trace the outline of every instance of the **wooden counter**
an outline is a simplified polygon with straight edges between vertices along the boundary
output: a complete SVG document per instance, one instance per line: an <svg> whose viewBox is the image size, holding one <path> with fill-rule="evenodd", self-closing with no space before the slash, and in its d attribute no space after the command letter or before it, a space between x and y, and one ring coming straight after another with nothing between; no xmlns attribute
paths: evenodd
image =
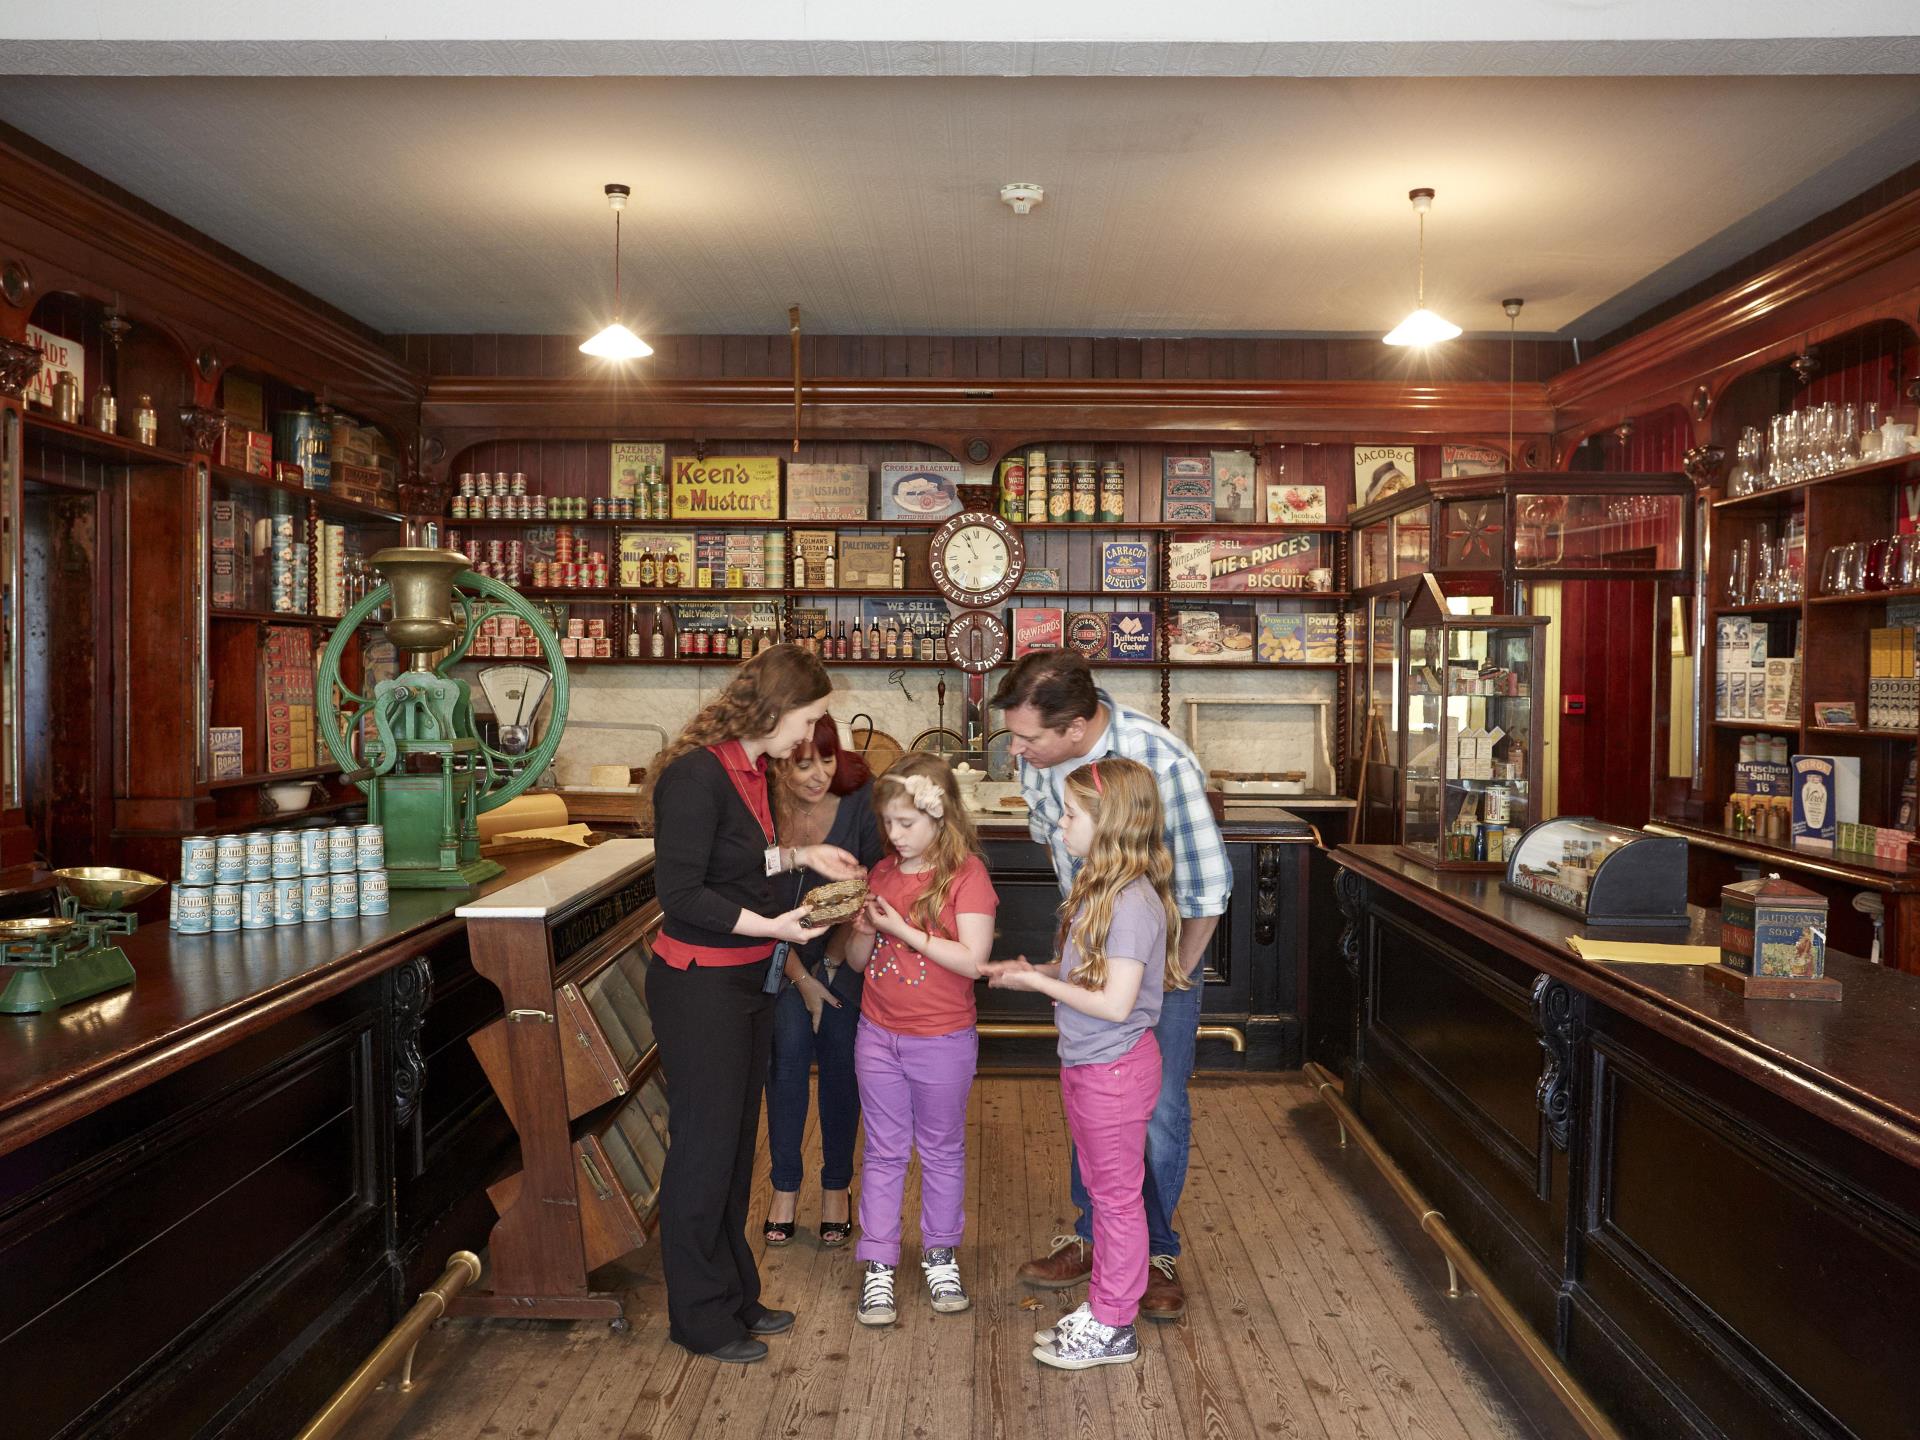
<svg viewBox="0 0 1920 1440"><path fill-rule="evenodd" d="M1920 1337L1910 1300L1920 1275L1920 979L1830 951L1828 971L1846 986L1841 1003L1751 1001L1707 983L1700 968L1589 964L1566 948L1569 934L1653 940L1680 933L1592 929L1499 889L1497 876L1434 873L1380 846L1336 850L1342 957L1358 995L1347 1099L1535 1327L1629 1434L1749 1437L1916 1434L1903 1369ZM1718 915L1692 911L1691 943L1714 943Z"/></svg>
<svg viewBox="0 0 1920 1440"><path fill-rule="evenodd" d="M544 869L567 851L513 858L504 876L476 890L393 892L389 916L218 935L179 936L151 923L125 941L136 983L43 1017L0 1017L0 1371L11 1378L4 1431L9 1440L87 1433L167 1437L291 1435L459 1248L482 1248L493 1218L482 1188L514 1160L514 1136L465 1040L500 1013L499 993L471 970L458 904Z"/></svg>

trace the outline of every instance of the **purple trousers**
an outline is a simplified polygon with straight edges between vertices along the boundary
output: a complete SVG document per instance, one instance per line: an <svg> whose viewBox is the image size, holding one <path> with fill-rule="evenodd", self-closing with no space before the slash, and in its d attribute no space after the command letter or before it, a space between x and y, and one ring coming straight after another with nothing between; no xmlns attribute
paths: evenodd
<svg viewBox="0 0 1920 1440"><path fill-rule="evenodd" d="M899 1035L862 1017L855 1036L854 1056L865 1134L859 1203L858 1259L898 1266L901 1257L902 1209L909 1160L917 1148L921 1165L920 1241L923 1249L958 1246L964 1231L966 1109L978 1058L978 1032L972 1027L934 1037Z"/></svg>
<svg viewBox="0 0 1920 1440"><path fill-rule="evenodd" d="M1093 1250L1087 1302L1094 1318L1111 1327L1134 1323L1147 1284L1150 1248L1143 1191L1147 1128L1161 1089L1161 1055L1153 1032L1148 1029L1124 1056L1112 1062L1061 1067L1064 1106L1081 1174L1093 1204Z"/></svg>

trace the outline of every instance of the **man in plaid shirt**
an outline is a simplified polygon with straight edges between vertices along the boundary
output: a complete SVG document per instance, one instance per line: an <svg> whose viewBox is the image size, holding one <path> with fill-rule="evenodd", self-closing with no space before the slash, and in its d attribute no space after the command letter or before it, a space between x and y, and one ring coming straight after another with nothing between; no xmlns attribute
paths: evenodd
<svg viewBox="0 0 1920 1440"><path fill-rule="evenodd" d="M1190 748L1164 727L1122 706L1095 686L1088 662L1072 651L1030 653L1012 666L992 698L993 707L1003 710L1028 809L1031 836L1048 848L1063 897L1070 888L1077 863L1067 852L1060 831L1065 777L1084 763L1112 755L1139 761L1157 777L1174 868L1173 891L1180 917L1179 956L1195 983L1186 991L1166 990L1155 1032L1162 1058L1162 1088L1149 1124L1144 1190L1152 1265L1140 1313L1151 1320L1175 1320L1185 1313L1185 1299L1174 1263L1181 1250L1171 1222L1184 1186L1191 1144L1191 1115L1187 1088L1194 1060L1203 987L1195 973L1231 894L1232 877L1226 850L1206 797L1204 772ZM1092 1208L1075 1161L1071 1195L1080 1212L1075 1234L1057 1237L1049 1255L1023 1263L1018 1274L1025 1283L1043 1288L1068 1288L1086 1279L1091 1272Z"/></svg>

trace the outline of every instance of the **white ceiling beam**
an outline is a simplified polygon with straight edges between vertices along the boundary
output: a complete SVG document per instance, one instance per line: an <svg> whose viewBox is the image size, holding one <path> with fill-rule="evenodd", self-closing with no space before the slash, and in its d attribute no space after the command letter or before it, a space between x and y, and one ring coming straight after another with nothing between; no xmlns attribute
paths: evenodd
<svg viewBox="0 0 1920 1440"><path fill-rule="evenodd" d="M1906 0L1628 0L1589 5L1497 0L1411 6L1403 0L1346 0L1335 6L1284 0L1183 0L1179 5L1115 5L1109 0L982 0L969 4L860 0L714 0L698 5L599 0L529 6L522 0L396 3L391 0L340 0L323 8L242 0L0 0L0 73L96 75L636 75L1343 76L1797 74L1920 72L1920 6Z"/></svg>

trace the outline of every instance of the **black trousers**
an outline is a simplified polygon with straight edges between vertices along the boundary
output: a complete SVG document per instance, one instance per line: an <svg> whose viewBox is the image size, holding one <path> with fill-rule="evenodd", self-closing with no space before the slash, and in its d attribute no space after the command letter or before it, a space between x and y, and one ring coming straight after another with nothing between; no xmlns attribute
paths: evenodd
<svg viewBox="0 0 1920 1440"><path fill-rule="evenodd" d="M768 1076L775 998L761 992L765 963L679 970L656 958L647 970L646 991L668 1093L670 1142L661 1189L659 1230L671 1340L700 1354L747 1336L749 1324L763 1313L756 1260L747 1240L751 1182L758 1134L761 1096Z"/></svg>

